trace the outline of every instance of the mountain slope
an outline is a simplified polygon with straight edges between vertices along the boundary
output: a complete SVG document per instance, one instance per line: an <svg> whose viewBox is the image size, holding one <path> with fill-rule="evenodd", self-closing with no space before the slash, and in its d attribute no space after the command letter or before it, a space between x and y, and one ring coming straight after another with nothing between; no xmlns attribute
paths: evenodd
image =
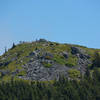
<svg viewBox="0 0 100 100"><path fill-rule="evenodd" d="M93 55L95 51L100 51L100 50L92 49L77 45L65 44L61 44L44 40L45 39L40 39L40 40L32 42L32 43L27 42L23 42L15 46L15 45L4 54L0 57L0 79L3 81L7 81L11 79L11 78L18 79L33 80L44 81L58 79L60 75L64 75L64 76L69 78L74 78L79 79L81 75L84 75L88 66L90 66L92 63Z"/></svg>

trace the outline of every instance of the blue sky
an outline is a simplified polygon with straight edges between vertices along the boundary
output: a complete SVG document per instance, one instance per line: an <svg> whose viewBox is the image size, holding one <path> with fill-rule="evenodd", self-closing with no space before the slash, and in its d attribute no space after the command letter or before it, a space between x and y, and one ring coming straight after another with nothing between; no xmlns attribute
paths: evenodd
<svg viewBox="0 0 100 100"><path fill-rule="evenodd" d="M33 38L45 38L51 41L56 41L62 43L67 43L83 45L92 48L100 48L100 0L0 0L0 53L1 55L4 51L5 45L8 49L9 48L11 47L13 42L17 43L20 41L31 41L35 39Z"/></svg>

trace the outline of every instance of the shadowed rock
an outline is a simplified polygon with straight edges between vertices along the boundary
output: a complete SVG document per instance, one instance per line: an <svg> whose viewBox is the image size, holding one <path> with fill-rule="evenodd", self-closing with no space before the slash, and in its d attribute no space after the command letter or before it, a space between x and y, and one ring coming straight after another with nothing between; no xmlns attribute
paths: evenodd
<svg viewBox="0 0 100 100"><path fill-rule="evenodd" d="M84 53L86 52L82 49L78 47L71 47L71 53L74 54L79 54L77 53L81 54L79 53Z"/></svg>
<svg viewBox="0 0 100 100"><path fill-rule="evenodd" d="M68 53L67 52L63 52L62 54L67 60L68 56Z"/></svg>

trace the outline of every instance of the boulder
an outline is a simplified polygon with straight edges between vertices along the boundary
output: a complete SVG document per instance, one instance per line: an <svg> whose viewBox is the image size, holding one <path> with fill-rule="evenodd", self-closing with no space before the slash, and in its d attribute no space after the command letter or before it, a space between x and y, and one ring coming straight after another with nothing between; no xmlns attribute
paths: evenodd
<svg viewBox="0 0 100 100"><path fill-rule="evenodd" d="M71 53L73 54L77 54L80 53L78 54L83 53L86 52L82 49L78 47L71 47Z"/></svg>
<svg viewBox="0 0 100 100"><path fill-rule="evenodd" d="M40 39L40 40L37 41L39 42L46 42L48 41L44 39Z"/></svg>
<svg viewBox="0 0 100 100"><path fill-rule="evenodd" d="M79 58L84 59L89 59L91 57L87 54L86 54L84 50L78 47L71 47L71 53L75 55Z"/></svg>
<svg viewBox="0 0 100 100"><path fill-rule="evenodd" d="M68 53L67 52L63 52L62 54L67 60L68 56Z"/></svg>

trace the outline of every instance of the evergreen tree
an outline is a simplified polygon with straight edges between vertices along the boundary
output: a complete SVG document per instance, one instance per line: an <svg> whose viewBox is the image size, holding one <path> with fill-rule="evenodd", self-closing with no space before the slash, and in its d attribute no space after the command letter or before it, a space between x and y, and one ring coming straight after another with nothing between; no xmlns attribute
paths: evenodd
<svg viewBox="0 0 100 100"><path fill-rule="evenodd" d="M5 47L5 54L7 51L7 47Z"/></svg>
<svg viewBox="0 0 100 100"><path fill-rule="evenodd" d="M11 49L15 48L16 46L14 42L13 45Z"/></svg>
<svg viewBox="0 0 100 100"><path fill-rule="evenodd" d="M96 67L100 67L100 56L99 52L95 52L94 55L94 60L93 61L92 68Z"/></svg>

